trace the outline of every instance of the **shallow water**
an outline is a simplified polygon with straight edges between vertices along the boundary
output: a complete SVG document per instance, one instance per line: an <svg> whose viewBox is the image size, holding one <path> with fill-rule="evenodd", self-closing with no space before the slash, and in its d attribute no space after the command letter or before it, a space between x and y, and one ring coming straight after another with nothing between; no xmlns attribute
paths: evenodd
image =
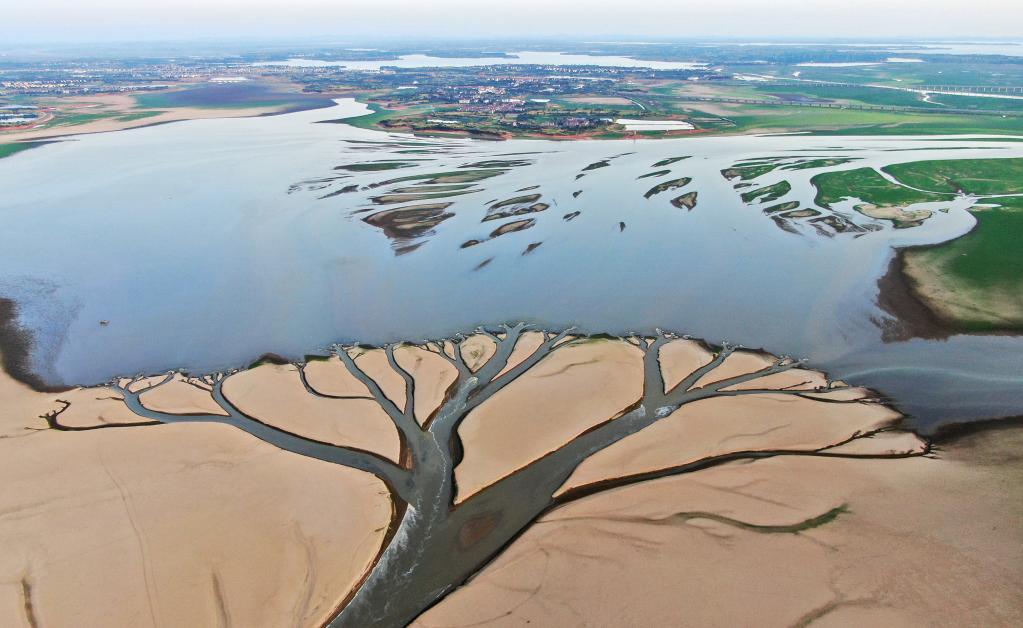
<svg viewBox="0 0 1023 628"><path fill-rule="evenodd" d="M51 382L95 383L119 374L178 368L206 371L244 364L266 351L297 357L339 340L377 342L440 336L486 323L524 319L552 326L577 325L586 330L620 332L664 327L716 341L725 339L807 358L836 377L878 387L926 427L947 420L1018 414L1023 405L1023 338L960 336L944 341L882 342L885 313L876 307L877 280L885 271L894 245L936 242L963 234L975 224L964 198L917 229L897 230L853 212L838 212L871 231L824 236L804 222L785 232L757 207L745 205L719 170L752 157L856 157L839 169L922 159L1023 156L1023 144L953 138L704 137L669 140L587 142L424 140L317 122L365 112L363 105L344 100L335 108L264 118L188 121L49 144L0 161L0 294L19 301L22 324L36 334L35 369ZM479 185L483 190L450 199L453 216L419 239L395 243L352 211L374 206L367 200L386 188L321 197L343 185L370 183L412 174L456 170L459 165L494 159L529 161ZM481 222L490 201L539 192L551 208L521 218L536 218L534 227L461 249L468 239L484 239L504 221ZM795 200L812 207L811 170L772 171L757 184L788 180L793 191L776 202ZM375 172L334 170L352 163L416 159L413 167ZM643 198L650 186L680 176L694 179L681 190ZM636 179L660 160L682 156L667 176ZM698 190L697 208L689 211L670 205L673 195ZM395 256L395 246L422 245L406 255ZM588 165L607 159L609 166L584 171ZM309 183L342 174L351 178ZM528 244L543 243L524 256ZM570 223L562 216L581 211Z"/></svg>

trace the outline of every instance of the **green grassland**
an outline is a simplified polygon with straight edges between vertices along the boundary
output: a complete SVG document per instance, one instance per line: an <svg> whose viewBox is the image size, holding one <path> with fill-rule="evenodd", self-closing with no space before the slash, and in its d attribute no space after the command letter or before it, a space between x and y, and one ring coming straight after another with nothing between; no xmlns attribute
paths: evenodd
<svg viewBox="0 0 1023 628"><path fill-rule="evenodd" d="M911 279L918 296L932 311L958 329L982 332L1023 329L1023 248L1020 244L1023 231L1023 196L982 199L974 210L978 225L965 236L937 246L910 249L904 252L904 270ZM821 173L811 180L817 191L816 204L826 207L846 197L853 197L880 207L899 207L914 203L943 200L959 192L977 195L1002 194L1023 194L1023 159L932 160L890 165L883 170L903 184L928 191L919 191L891 183L871 168Z"/></svg>
<svg viewBox="0 0 1023 628"><path fill-rule="evenodd" d="M820 173L812 178L811 182L817 190L815 202L824 207L828 207L849 197L857 198L864 202L882 207L897 206L948 199L950 195L940 195L921 192L891 183L885 179L873 168L861 168L852 170Z"/></svg>
<svg viewBox="0 0 1023 628"><path fill-rule="evenodd" d="M1023 196L982 200L981 204L995 204L997 208L979 209L974 211L979 223L972 233L926 252L934 262L941 262L952 275L981 287L990 288L1002 286L1011 286L1023 300L1023 248L1020 244L1020 239L1023 234Z"/></svg>
<svg viewBox="0 0 1023 628"><path fill-rule="evenodd" d="M979 224L967 235L939 246L910 250L905 253L909 273L918 287L919 296L958 328L976 332L1015 330L1023 330L1023 248L1020 244L1020 236L1023 232L1023 196L983 200L999 207L978 209L974 212Z"/></svg>
<svg viewBox="0 0 1023 628"><path fill-rule="evenodd" d="M780 182L747 192L741 194L742 201L749 204L758 199L760 203L767 203L775 201L789 193L791 190L791 184L787 181L780 181Z"/></svg>
<svg viewBox="0 0 1023 628"><path fill-rule="evenodd" d="M42 144L41 142L31 142L29 143L16 143L0 144L0 158L7 157L27 149L33 148Z"/></svg>
<svg viewBox="0 0 1023 628"><path fill-rule="evenodd" d="M961 192L974 195L1023 193L1023 159L988 159L924 161L891 165L884 168L886 172L907 185L925 190L950 193Z"/></svg>
<svg viewBox="0 0 1023 628"><path fill-rule="evenodd" d="M932 134L1000 134L1023 135L1023 117L1005 117L989 115L912 113L846 109L825 109L779 105L726 105L727 113L717 114L695 105L685 105L679 108L695 116L704 116L708 121L696 121L701 128L717 128L726 132L742 133L768 129L783 131L800 131L815 135L909 135Z"/></svg>

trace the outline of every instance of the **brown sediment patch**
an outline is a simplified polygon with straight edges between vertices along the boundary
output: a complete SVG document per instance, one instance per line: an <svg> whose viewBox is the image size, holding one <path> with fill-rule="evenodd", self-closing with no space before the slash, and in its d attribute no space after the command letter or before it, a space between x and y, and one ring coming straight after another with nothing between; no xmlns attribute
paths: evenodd
<svg viewBox="0 0 1023 628"><path fill-rule="evenodd" d="M513 221L500 226L493 231L490 235L490 238L495 238L505 234L524 230L530 228L535 225L536 219L529 219Z"/></svg>
<svg viewBox="0 0 1023 628"><path fill-rule="evenodd" d="M867 203L863 203L855 206L856 211L874 219L890 221L897 228L906 228L918 226L933 215L932 210L911 210L898 206L880 206Z"/></svg>
<svg viewBox="0 0 1023 628"><path fill-rule="evenodd" d="M372 197L370 199L374 204L383 205L397 204L425 200L454 197L478 192L479 190L464 190L460 191L452 191L448 192L442 191L435 192L399 193L386 194Z"/></svg>
<svg viewBox="0 0 1023 628"><path fill-rule="evenodd" d="M547 210L550 206L550 204L540 202L529 205L503 210L495 211L491 208L481 222L496 220L516 216L542 212Z"/></svg>
<svg viewBox="0 0 1023 628"><path fill-rule="evenodd" d="M396 240L404 240L417 238L432 233L433 228L455 215L444 210L452 204L451 202L415 205L386 210L371 214L362 219L366 223L380 228L389 239Z"/></svg>
<svg viewBox="0 0 1023 628"><path fill-rule="evenodd" d="M496 202L491 205L491 209L496 209L507 206L514 205L523 205L536 202L543 196L537 192L536 194L524 195L511 198L502 201Z"/></svg>
<svg viewBox="0 0 1023 628"><path fill-rule="evenodd" d="M781 214L782 217L792 219L806 218L810 217L819 216L822 212L808 208L786 212Z"/></svg>
<svg viewBox="0 0 1023 628"><path fill-rule="evenodd" d="M671 200L671 204L676 207L681 209L684 208L690 210L694 209L697 203L698 192L694 191L682 195Z"/></svg>

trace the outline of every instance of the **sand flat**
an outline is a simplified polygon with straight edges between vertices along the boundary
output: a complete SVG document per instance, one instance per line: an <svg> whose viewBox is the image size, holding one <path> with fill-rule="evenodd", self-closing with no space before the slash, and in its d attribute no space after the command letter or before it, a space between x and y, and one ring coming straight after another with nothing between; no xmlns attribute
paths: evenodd
<svg viewBox="0 0 1023 628"><path fill-rule="evenodd" d="M421 347L405 345L395 349L395 361L412 376L415 384L414 393L414 407L416 419L421 424L441 405L449 389L456 379L458 370L446 359Z"/></svg>
<svg viewBox="0 0 1023 628"><path fill-rule="evenodd" d="M324 622L374 558L392 513L387 488L371 475L284 452L226 425L184 424L105 428L81 432L38 431L31 417L60 406L53 400L66 394L36 393L0 373L0 459L0 478L7 489L0 496L0 610L8 612L4 625L106 627L113 626L318 625Z"/></svg>
<svg viewBox="0 0 1023 628"><path fill-rule="evenodd" d="M660 365L666 389L673 388L694 371L708 363L712 360L713 356L704 346L695 341L683 339L670 342L661 347L659 358Z"/></svg>
<svg viewBox="0 0 1023 628"><path fill-rule="evenodd" d="M450 628L467 625L494 627L532 625L737 625L790 626L808 623L824 626L906 626L1017 625L1021 617L1019 591L1023 583L1023 553L1015 524L1023 513L1019 500L1007 500L990 486L1023 481L1018 455L1006 466L978 465L979 447L971 453L954 444L945 459L854 460L810 458L776 458L638 484L585 498L548 513L480 574L416 621L418 628ZM829 522L797 534L760 532L708 519L681 517L676 514L704 512L756 525L790 525L845 504L849 509ZM984 446L1009 457L1023 442L1023 430L992 432Z"/></svg>
<svg viewBox="0 0 1023 628"><path fill-rule="evenodd" d="M668 417L640 432L632 435L591 456L578 467L560 491L614 477L657 470L735 451L781 449L811 450L840 442L857 430L865 432L885 426L902 415L887 407L873 403L827 404L790 395L760 394L708 399L687 404Z"/></svg>
<svg viewBox="0 0 1023 628"><path fill-rule="evenodd" d="M209 386L201 384L193 385L186 378L179 374L175 374L173 380L162 385L148 390L140 395L140 400L144 406L152 410L174 414L214 414L227 415L226 411L213 399L209 391Z"/></svg>
<svg viewBox="0 0 1023 628"><path fill-rule="evenodd" d="M471 371L475 371L482 367L496 352L497 346L495 342L484 334L473 334L460 343L460 350L462 358Z"/></svg>
<svg viewBox="0 0 1023 628"><path fill-rule="evenodd" d="M464 458L455 470L459 501L510 472L555 449L593 425L613 417L640 397L642 386L642 355L638 349L623 341L587 340L560 347L469 415L461 425L459 433L465 445Z"/></svg>
<svg viewBox="0 0 1023 628"><path fill-rule="evenodd" d="M697 381L694 387L698 388L711 383L754 372L772 366L779 359L766 353L738 350L727 357L721 365ZM793 388L809 390L827 385L827 377L821 372L795 368L784 372L758 378L726 388L724 390Z"/></svg>
<svg viewBox="0 0 1023 628"><path fill-rule="evenodd" d="M309 394L302 385L296 366L267 364L230 376L223 386L224 395L243 412L261 421L302 436L329 443L350 446L370 451L397 461L399 454L399 437L393 423L376 401L365 399L329 399Z"/></svg>

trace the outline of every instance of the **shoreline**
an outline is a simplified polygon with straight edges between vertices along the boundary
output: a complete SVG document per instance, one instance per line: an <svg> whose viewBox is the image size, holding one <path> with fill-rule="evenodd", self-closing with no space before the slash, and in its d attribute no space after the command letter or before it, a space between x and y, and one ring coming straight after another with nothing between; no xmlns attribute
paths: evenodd
<svg viewBox="0 0 1023 628"><path fill-rule="evenodd" d="M32 332L17 325L17 303L9 298L0 296L0 372L38 393L49 394L104 386L104 382L89 384L49 383L31 369L31 348L34 341ZM940 424L929 430L923 430L912 424L911 417L900 408L900 401L874 389L874 398L901 415L890 427L909 432L929 442L947 442L976 432L1013 427L1023 427L1023 415L1006 415L994 417L982 417ZM900 298L885 300L887 306L901 308L900 312L918 317L912 320L899 318L902 328L891 327L891 332L903 334L910 333L915 335L893 337L885 342L899 342L915 337L930 339L945 339L957 333L940 326L937 322L928 319L928 311L909 294L903 292ZM231 368L241 372L266 364L278 365L296 365L329 358L329 354L304 353L298 359L272 352L264 352ZM889 289L898 284L892 269L897 265L894 257L888 272L877 283L887 282ZM744 349L758 355L773 355L765 347ZM184 372L172 368L143 375L152 378L170 372ZM594 333L593 338L620 338L616 334ZM879 304L887 311L892 312L883 305L879 293ZM931 333L922 337L920 333Z"/></svg>
<svg viewBox="0 0 1023 628"><path fill-rule="evenodd" d="M8 134L0 133L0 144L38 144L34 148L50 142L64 141L69 137L133 130L192 120L270 117L319 109L326 109L337 105L332 100L330 104L311 104L307 106L299 104L282 108L270 107L221 108L213 107L180 107L165 109L152 118L165 118L147 121L144 117L136 120L120 121L113 117L71 126L18 130Z"/></svg>
<svg viewBox="0 0 1023 628"><path fill-rule="evenodd" d="M921 296L917 283L906 271L905 253L939 248L948 242L939 243L895 248L887 270L877 281L878 288L877 305L897 320L893 323L882 325L882 337L885 342L901 342L916 338L928 340L944 340L956 335L989 336L1023 336L1023 329L1007 328L987 330L970 329L957 321L948 319L929 306L926 299ZM977 229L976 225L960 237L965 237Z"/></svg>

